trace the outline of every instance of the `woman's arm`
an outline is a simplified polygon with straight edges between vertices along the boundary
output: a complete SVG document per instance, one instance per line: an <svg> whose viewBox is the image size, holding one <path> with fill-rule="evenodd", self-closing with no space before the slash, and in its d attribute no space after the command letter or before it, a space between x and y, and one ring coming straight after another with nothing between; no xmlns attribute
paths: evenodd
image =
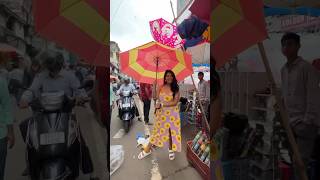
<svg viewBox="0 0 320 180"><path fill-rule="evenodd" d="M175 95L174 99L172 101L165 103L163 103L163 107L167 107L176 106L178 103L180 99L180 92L177 92Z"/></svg>

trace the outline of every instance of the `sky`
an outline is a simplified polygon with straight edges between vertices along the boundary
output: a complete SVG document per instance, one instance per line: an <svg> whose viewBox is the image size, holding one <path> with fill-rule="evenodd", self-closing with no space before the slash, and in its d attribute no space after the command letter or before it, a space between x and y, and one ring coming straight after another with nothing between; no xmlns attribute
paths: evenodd
<svg viewBox="0 0 320 180"><path fill-rule="evenodd" d="M123 52L136 47L147 43L154 40L153 39L150 31L149 22L156 19L162 18L170 22L174 20L173 14L171 9L170 0L111 0L110 4L111 8L110 13L111 17L110 18L111 23L110 28L110 37L111 41L117 42L120 48L121 52ZM176 0L172 0L175 16L177 15L177 9Z"/></svg>

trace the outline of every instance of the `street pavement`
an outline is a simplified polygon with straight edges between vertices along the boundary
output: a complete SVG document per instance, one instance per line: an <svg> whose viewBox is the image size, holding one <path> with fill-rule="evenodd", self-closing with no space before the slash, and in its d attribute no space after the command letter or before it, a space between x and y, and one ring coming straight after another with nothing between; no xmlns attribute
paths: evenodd
<svg viewBox="0 0 320 180"><path fill-rule="evenodd" d="M96 121L93 113L90 108L76 107L75 111L80 127L81 131L90 151L94 165L95 170L94 175L99 177L102 180L109 180L109 173L107 172L106 151L107 146L106 145L107 133L103 127ZM8 150L6 169L5 180L26 180L30 179L21 175L26 166L25 155L25 145L22 139L18 125L21 121L32 115L29 109L22 110L15 108L15 127L16 143L13 149ZM81 174L78 180L89 180L90 175L85 175Z"/></svg>
<svg viewBox="0 0 320 180"><path fill-rule="evenodd" d="M192 167L189 164L186 157L186 141L192 139L195 135L197 133L195 128L191 125L187 124L186 126L182 127L182 145L183 149L181 153L176 153L176 157L174 161L170 161L168 155L168 150L164 148L158 149L152 153L152 155L142 160L138 160L137 158L140 151L136 146L137 145L136 136L138 132L145 134L146 129L152 129L152 125L145 128L144 123L139 121L135 120L128 133L119 138L112 138L116 135L119 135L123 128L123 125L121 121L118 117L118 111L115 107L112 114L111 129L110 139L111 137L111 145L122 145L125 152L124 162L120 167L111 177L112 180L122 180L126 179L137 180L200 180L202 179L199 173ZM150 122L154 124L153 115L154 109L152 104L150 112ZM135 97L135 102L139 105L140 101ZM141 115L141 106L139 106L139 110Z"/></svg>

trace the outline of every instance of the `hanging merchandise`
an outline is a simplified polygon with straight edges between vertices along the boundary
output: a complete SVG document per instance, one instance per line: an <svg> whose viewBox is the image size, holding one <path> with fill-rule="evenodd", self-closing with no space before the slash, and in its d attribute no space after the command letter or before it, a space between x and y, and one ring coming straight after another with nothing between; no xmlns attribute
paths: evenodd
<svg viewBox="0 0 320 180"><path fill-rule="evenodd" d="M149 22L152 35L155 41L156 41L164 45L168 46L172 48L178 48L183 47L185 40L182 40L177 31L177 30L176 26L172 24L161 18Z"/></svg>
<svg viewBox="0 0 320 180"><path fill-rule="evenodd" d="M192 47L203 42L209 42L210 40L209 36L210 32L209 31L210 29L208 24L202 21L195 16L192 16L187 19L184 20L177 28L179 34L181 38L185 39L186 41L184 45L184 48L187 49L188 47Z"/></svg>

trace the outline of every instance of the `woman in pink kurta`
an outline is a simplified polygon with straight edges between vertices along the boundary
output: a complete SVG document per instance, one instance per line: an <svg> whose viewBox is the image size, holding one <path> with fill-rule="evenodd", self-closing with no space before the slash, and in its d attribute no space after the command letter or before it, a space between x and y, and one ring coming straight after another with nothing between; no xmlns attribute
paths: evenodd
<svg viewBox="0 0 320 180"><path fill-rule="evenodd" d="M151 146L154 145L160 147L168 146L169 152L169 159L173 161L175 157L174 152L181 152L181 138L180 117L178 103L180 98L179 87L175 75L171 70L167 70L164 75L164 85L159 88L157 92L158 101L156 105L156 121L154 125L150 139L150 142L146 148L139 154L138 158L141 159L151 154Z"/></svg>

